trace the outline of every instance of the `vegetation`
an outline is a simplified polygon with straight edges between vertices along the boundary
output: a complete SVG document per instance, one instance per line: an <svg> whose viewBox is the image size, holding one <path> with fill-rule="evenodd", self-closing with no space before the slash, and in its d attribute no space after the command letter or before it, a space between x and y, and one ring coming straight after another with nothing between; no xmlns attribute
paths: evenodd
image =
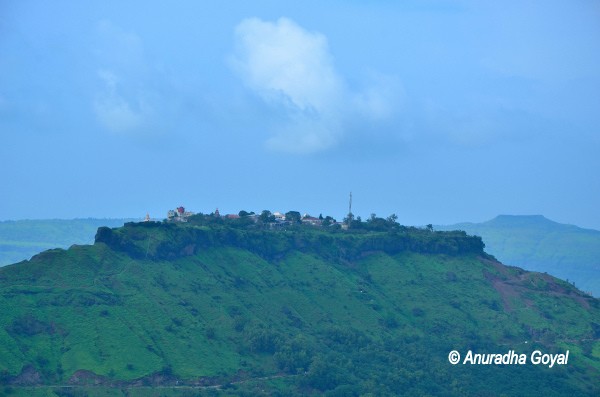
<svg viewBox="0 0 600 397"><path fill-rule="evenodd" d="M574 282L577 287L600 297L600 231L584 229L571 225L560 224L547 219L542 216L513 216L503 215L482 223L464 223L448 226L437 226L442 230L464 230L468 233L481 236L486 244L486 250L497 258L503 263L521 267L528 270L547 272L557 277Z"/></svg>
<svg viewBox="0 0 600 397"><path fill-rule="evenodd" d="M600 301L551 276L503 266L484 253L482 239L461 233L402 227L393 218L381 220L375 216L346 230L328 226L315 227L296 223L282 228L272 228L270 214L255 223L249 214L233 220L201 214L184 223L129 223L118 229L99 228L94 245L47 251L26 262L0 268L0 384L13 395L169 395L328 395L332 396L387 395L597 395L600 370ZM571 358L567 366L451 366L447 354L452 350L506 353L510 348L524 354L537 349L555 354L570 349ZM59 385L79 386L67 389Z"/></svg>
<svg viewBox="0 0 600 397"><path fill-rule="evenodd" d="M349 232L334 227L326 228L303 225L296 222L275 228L269 211L264 211L256 222L246 218L228 219L211 215L194 215L186 224L152 222L134 223L126 223L124 228L112 229L105 227L99 228L96 237L96 242L103 242L116 251L126 252L132 258L157 259L172 259L183 256L188 256L210 247L236 246L250 251L267 259L280 258L296 250L315 253L329 259L355 260L366 252L377 250L392 254L406 251L452 255L471 254L485 255L481 238L469 236L464 231L446 232L433 232L429 230L403 226L385 220L364 222L353 221Z"/></svg>

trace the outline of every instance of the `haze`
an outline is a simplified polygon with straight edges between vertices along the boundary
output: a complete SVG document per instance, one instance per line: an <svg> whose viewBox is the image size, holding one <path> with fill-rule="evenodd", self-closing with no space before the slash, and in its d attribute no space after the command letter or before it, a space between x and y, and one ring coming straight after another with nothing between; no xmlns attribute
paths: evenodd
<svg viewBox="0 0 600 397"><path fill-rule="evenodd" d="M182 1L171 4L148 2L5 1L0 4L0 219L150 216L163 219L167 210L182 204L193 211L290 210L343 218L347 210L349 191L353 192L353 212L360 216L397 214L401 224L443 224L490 219L499 214L542 214L556 221L600 230L600 185L597 181L600 162L600 4L596 1L573 0L534 2L423 1L305 2Z"/></svg>

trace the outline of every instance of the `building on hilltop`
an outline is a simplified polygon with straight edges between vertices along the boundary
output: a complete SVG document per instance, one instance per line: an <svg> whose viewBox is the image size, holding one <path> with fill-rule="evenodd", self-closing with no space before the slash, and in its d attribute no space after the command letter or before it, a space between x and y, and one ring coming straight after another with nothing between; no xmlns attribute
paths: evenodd
<svg viewBox="0 0 600 397"><path fill-rule="evenodd" d="M187 218L195 214L194 212L186 211L184 207L180 206L181 207L178 207L174 210L169 210L167 214L167 220L171 221L180 222L187 222Z"/></svg>
<svg viewBox="0 0 600 397"><path fill-rule="evenodd" d="M311 215L306 214L305 213L301 219L301 223L303 224L307 224L315 226L318 226L322 224L322 220L318 218L310 216Z"/></svg>

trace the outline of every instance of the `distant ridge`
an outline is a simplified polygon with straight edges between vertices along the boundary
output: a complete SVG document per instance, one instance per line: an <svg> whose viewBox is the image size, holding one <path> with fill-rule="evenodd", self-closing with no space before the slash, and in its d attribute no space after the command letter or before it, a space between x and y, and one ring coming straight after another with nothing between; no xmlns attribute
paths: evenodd
<svg viewBox="0 0 600 397"><path fill-rule="evenodd" d="M561 225L547 218L542 215L499 215L494 218L484 223L499 225L513 226L521 224L522 225L555 225Z"/></svg>
<svg viewBox="0 0 600 397"><path fill-rule="evenodd" d="M562 231L570 229L574 231L577 230L594 232L600 235L600 231L582 228L571 224L562 224L549 219L542 215L499 215L488 221L484 222L484 224L496 226L513 228L523 226L531 228L553 228L562 230Z"/></svg>
<svg viewBox="0 0 600 397"><path fill-rule="evenodd" d="M563 279L573 282L582 290L590 292L595 296L600 296L600 231L581 228L574 225L562 224L551 220L541 215L500 215L490 220L480 223L460 223L452 225L436 226L437 230L463 230L470 234L481 236L486 246L486 251L494 256L504 263L521 267L527 270L546 272Z"/></svg>
<svg viewBox="0 0 600 397"><path fill-rule="evenodd" d="M42 251L55 248L67 248L74 244L92 244L97 229L102 226L113 227L120 227L126 222L137 220L133 218L77 218L75 219L12 220L0 221L0 266L3 266L29 259L34 255Z"/></svg>

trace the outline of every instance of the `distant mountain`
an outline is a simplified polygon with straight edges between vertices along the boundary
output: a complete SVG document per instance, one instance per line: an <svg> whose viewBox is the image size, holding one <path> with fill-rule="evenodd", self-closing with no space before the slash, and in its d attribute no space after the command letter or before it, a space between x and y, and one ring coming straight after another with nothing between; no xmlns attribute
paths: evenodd
<svg viewBox="0 0 600 397"><path fill-rule="evenodd" d="M600 396L600 301L551 276L502 265L484 253L481 239L462 232L446 232L402 226L384 219L353 223L350 229L296 225L281 227L273 223L211 216L193 216L186 223L132 222L120 228L99 228L94 245L46 251L27 261L0 268L0 384L8 395L35 395L296 396L425 396L486 396L491 395ZM449 353L456 349L463 359L471 349L475 354L496 353L510 357L510 350L527 358L523 365L508 362L491 364L449 363ZM571 354L567 364L535 364L528 358L537 351L549 354Z"/></svg>
<svg viewBox="0 0 600 397"><path fill-rule="evenodd" d="M453 225L436 226L436 230L463 230L470 234L481 236L486 246L486 252L493 255L502 263L521 267L527 270L545 272L574 283L579 289L590 292L595 296L600 296L600 231L580 228L576 226L557 223L540 215L523 216L501 215L491 220L481 223L461 223Z"/></svg>
<svg viewBox="0 0 600 397"><path fill-rule="evenodd" d="M49 249L58 248L67 248L74 244L93 244L95 232L100 226L118 227L134 219L100 219L88 218L86 219L70 219L32 220L0 221L0 266L6 265L29 259L36 254Z"/></svg>

